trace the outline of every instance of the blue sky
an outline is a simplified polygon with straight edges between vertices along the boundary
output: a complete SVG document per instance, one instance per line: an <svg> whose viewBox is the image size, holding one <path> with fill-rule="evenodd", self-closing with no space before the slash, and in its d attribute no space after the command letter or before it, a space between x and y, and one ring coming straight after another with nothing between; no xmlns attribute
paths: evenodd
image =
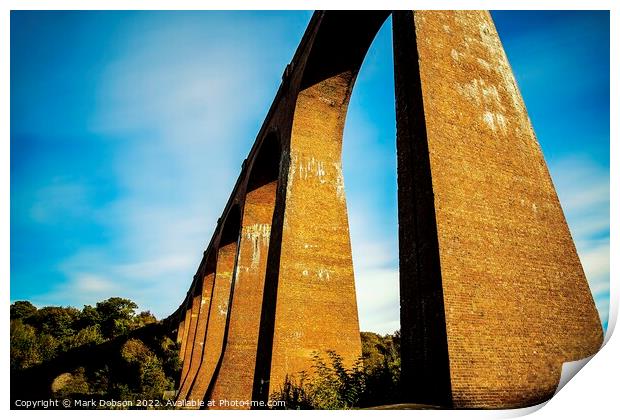
<svg viewBox="0 0 620 420"><path fill-rule="evenodd" d="M250 147L274 97L285 65L290 61L310 17L311 12L11 12L11 301L27 299L38 305L85 305L115 295L129 297L161 318L174 311L183 298ZM492 13L554 180L605 327L609 309L609 16L607 12L503 12ZM390 21L386 23L372 45L356 84L345 129L343 161L361 324L363 330L390 332L399 327L395 130Z"/></svg>

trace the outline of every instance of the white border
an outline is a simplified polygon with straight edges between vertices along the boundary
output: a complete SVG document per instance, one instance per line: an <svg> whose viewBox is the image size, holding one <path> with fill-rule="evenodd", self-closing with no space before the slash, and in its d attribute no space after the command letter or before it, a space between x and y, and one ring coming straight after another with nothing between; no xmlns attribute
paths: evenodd
<svg viewBox="0 0 620 420"><path fill-rule="evenodd" d="M195 0L164 1L124 0L5 0L0 5L0 91L2 95L0 102L0 178L0 219L1 233L0 276L3 280L0 293L5 302L9 303L10 253L10 179L10 122L9 118L10 96L10 10L58 9L63 10L143 10L147 9L164 10L278 9L292 10L329 9L470 9L521 10L568 9L577 10L602 9L611 10L611 143L610 165L611 171L610 190L611 194L610 269L611 290L609 323L605 346L572 381L547 403L533 408L515 410L471 411L392 411L389 415L393 417L450 418L496 418L515 417L534 412L532 418L546 419L569 417L609 418L614 409L619 362L614 355L619 353L618 338L610 339L617 320L618 307L617 260L620 256L615 241L617 236L618 192L620 185L616 168L618 164L618 101L620 97L617 80L620 69L618 65L619 16L618 7L613 1L595 0L585 1L565 0L561 2L545 0L460 1L407 1L355 2L339 0L309 2L305 1L289 0L211 2ZM222 412L192 412L183 415L216 416L243 415L262 418L270 418L278 416L314 417L320 415L339 417L347 416L374 417L378 412L364 410L352 412L248 412L244 413ZM10 407L9 377L8 373L9 347L7 342L2 348L0 355L6 366L1 389L5 399L5 411ZM118 412L120 416L147 415L151 417L170 416L170 411L151 411L147 412ZM49 411L44 414L53 418L82 417L84 412ZM9 311L4 309L4 321L0 321L2 336L8 339ZM109 410L89 412L88 416L112 416ZM41 414L14 411L10 415L18 418Z"/></svg>

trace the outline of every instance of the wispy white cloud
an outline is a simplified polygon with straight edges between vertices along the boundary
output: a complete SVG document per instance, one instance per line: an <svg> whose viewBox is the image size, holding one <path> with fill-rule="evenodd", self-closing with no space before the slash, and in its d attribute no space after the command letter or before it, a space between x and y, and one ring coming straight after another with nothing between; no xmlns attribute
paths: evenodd
<svg viewBox="0 0 620 420"><path fill-rule="evenodd" d="M608 168L603 167L586 156L580 155L566 157L550 162L549 168L581 261L598 309L603 325L607 325L609 310L610 256L609 249L609 205L610 201L609 190L610 181Z"/></svg>
<svg viewBox="0 0 620 420"><path fill-rule="evenodd" d="M400 328L399 282L399 274L398 269L361 269L356 271L356 287L358 303L360 323L360 327L362 331L370 331L382 333L392 333Z"/></svg>
<svg viewBox="0 0 620 420"><path fill-rule="evenodd" d="M29 216L35 222L44 224L57 222L62 219L73 218L82 218L87 216L90 209L89 198L89 189L88 185L82 182L61 177L55 177L46 185L34 192L29 210Z"/></svg>
<svg viewBox="0 0 620 420"><path fill-rule="evenodd" d="M112 296L122 296L122 286L113 279L110 279L98 274L76 272L71 275L66 283L53 288L47 293L40 295L35 295L30 299L32 303L39 307L60 305L65 306L71 306L79 308L88 304L93 305L97 302Z"/></svg>
<svg viewBox="0 0 620 420"><path fill-rule="evenodd" d="M113 144L112 175L118 187L118 196L104 205L88 209L93 220L98 223L110 238L110 243L81 251L62 262L58 267L67 280L36 299L47 304L79 304L91 302L114 293L130 298L162 317L170 314L183 299L238 175L243 159L248 152L280 82L281 72L292 55L297 40L278 36L282 26L265 27L265 23L250 19L239 28L222 23L215 17L208 20L184 17L182 26L177 19L161 19L150 16L135 20L119 34L127 40L123 47L112 50L100 80L90 124L90 130ZM253 35L258 30L272 32L273 43L265 45ZM104 288L102 279L116 286ZM81 208L75 198L69 205ZM265 16L266 21L277 17Z"/></svg>

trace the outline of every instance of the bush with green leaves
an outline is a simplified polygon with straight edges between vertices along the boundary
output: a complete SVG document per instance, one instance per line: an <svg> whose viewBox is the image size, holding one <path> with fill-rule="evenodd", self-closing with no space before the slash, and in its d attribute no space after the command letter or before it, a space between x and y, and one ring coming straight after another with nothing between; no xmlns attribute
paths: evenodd
<svg viewBox="0 0 620 420"><path fill-rule="evenodd" d="M11 304L10 348L10 363L12 374L12 389L24 397L31 394L31 384L36 383L42 398L60 397L91 398L114 400L161 399L163 395L174 390L174 381L180 374L179 345L168 336L169 332L148 310L136 313L137 305L130 300L116 297L112 297L93 306L85 305L81 311L71 307L46 307L38 309L28 301L18 301Z"/></svg>
<svg viewBox="0 0 620 420"><path fill-rule="evenodd" d="M287 376L280 389L270 396L271 400L285 401L285 409L345 409L369 407L396 403L399 398L400 364L399 349L399 332L383 336L373 333L362 333L362 356L356 360L351 367L346 367L341 356L332 351L327 351L325 355L315 354L313 358L313 368L311 373L301 372L293 377Z"/></svg>

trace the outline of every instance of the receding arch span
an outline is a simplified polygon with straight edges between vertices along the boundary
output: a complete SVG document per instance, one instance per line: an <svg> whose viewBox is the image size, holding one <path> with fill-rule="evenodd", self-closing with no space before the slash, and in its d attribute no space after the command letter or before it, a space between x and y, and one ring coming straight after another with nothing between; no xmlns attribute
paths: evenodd
<svg viewBox="0 0 620 420"><path fill-rule="evenodd" d="M244 200L241 234L231 297L230 309L224 336L224 348L205 398L216 402L215 406L208 408L232 408L226 406L220 407L218 403L221 399L245 401L251 399L260 323L261 311L273 311L273 303L263 301L264 280L279 173L281 150L279 139L275 133L270 133L265 137L255 158L251 165L247 180L246 194Z"/></svg>
<svg viewBox="0 0 620 420"><path fill-rule="evenodd" d="M469 408L515 407L541 402L553 393L562 362L594 354L603 339L600 323L553 185L490 15L483 11L405 11L393 13L397 131L402 386L403 401ZM202 400L215 365L220 358L238 240L241 223L230 229L232 207L260 189L247 182L246 171L256 164L263 132L276 127L282 138L282 150L269 243L263 298L260 321L252 400L266 401L287 376L312 369L312 353L334 349L347 365L360 354L359 329L341 162L342 136L351 91L366 51L389 12L316 12L313 17L281 85L224 213L225 222L211 246L218 252L213 300L209 314L211 322L207 334L205 355L195 381L206 381L191 391L194 400ZM191 294L174 318L186 316ZM542 386L528 379L536 376L543 380ZM191 329L184 320L184 336ZM535 291L537 299L522 291Z"/></svg>
<svg viewBox="0 0 620 420"><path fill-rule="evenodd" d="M214 281L208 315L208 327L206 331L202 358L186 400L195 401L202 401L212 378L222 351L223 341L229 309L229 302L234 273L235 262L237 253L237 246L240 230L240 210L238 204L233 204L226 215L217 244L217 260L216 260Z"/></svg>
<svg viewBox="0 0 620 420"><path fill-rule="evenodd" d="M281 386L285 377L312 370L311 354L330 348L342 356L346 364L351 365L361 354L358 318L341 158L343 128L352 89L366 52L390 12L332 12L322 15L313 33L305 35L312 41L306 60L296 65L301 66L290 136L281 181L286 187L277 191L282 197L277 200L263 302L275 302L273 310L264 310L262 315L253 399L264 400ZM346 24L350 18L356 25ZM340 325L337 330L329 325Z"/></svg>
<svg viewBox="0 0 620 420"><path fill-rule="evenodd" d="M186 375L182 377L177 398L181 400L186 398L197 374L200 366L204 357L204 348L206 333L209 322L209 316L215 276L216 260L216 256L214 251L210 251L206 257L205 262L197 274L197 278L196 287L195 295L200 297L198 304L198 315L195 328L194 339L192 343L193 347L190 354L190 358L185 360L183 366L188 363Z"/></svg>

